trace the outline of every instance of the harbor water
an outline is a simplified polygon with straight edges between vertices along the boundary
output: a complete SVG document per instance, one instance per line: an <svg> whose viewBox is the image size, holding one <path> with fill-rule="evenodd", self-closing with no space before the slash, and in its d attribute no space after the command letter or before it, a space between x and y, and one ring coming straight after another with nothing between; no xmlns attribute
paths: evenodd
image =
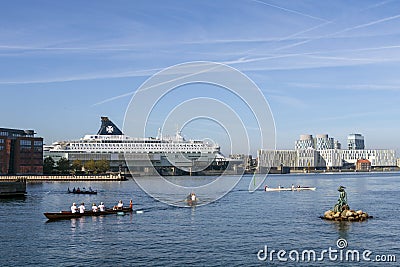
<svg viewBox="0 0 400 267"><path fill-rule="evenodd" d="M0 266L186 266L284 266L336 266L340 264L347 266L396 266L400 260L399 215L400 173L384 173L291 174L285 175L269 175L264 183L271 187L297 185L317 187L316 191L265 192L261 189L251 194L247 190L252 177L244 176L237 186L222 198L208 205L186 208L170 206L155 200L142 191L133 180L114 182L34 182L27 185L27 198L0 200L0 247L1 251ZM69 209L72 202L84 202L89 209L92 203L105 202L106 206L115 205L120 198L127 205L132 198L135 210L144 211L123 216L112 215L48 222L42 212L56 212ZM341 185L346 186L350 208L366 211L375 218L362 222L338 222L326 221L318 218L336 203L339 193L336 189ZM99 191L97 195L75 195L66 193L68 187L90 187ZM346 261L340 258L340 253L355 249L360 252L360 261ZM375 255L396 256L397 262L377 262ZM331 249L337 249L336 259L321 256L321 251ZM301 255L304 250L316 251L316 258L302 259ZM174 177L196 183L196 179L208 179L208 177ZM273 250L287 252L278 259L277 254L268 254ZM371 251L367 261L362 258L362 253L367 250ZM339 238L347 243L346 247L337 247ZM177 202L186 196L176 196ZM293 251L299 251L299 259ZM268 256L264 257L266 247Z"/></svg>

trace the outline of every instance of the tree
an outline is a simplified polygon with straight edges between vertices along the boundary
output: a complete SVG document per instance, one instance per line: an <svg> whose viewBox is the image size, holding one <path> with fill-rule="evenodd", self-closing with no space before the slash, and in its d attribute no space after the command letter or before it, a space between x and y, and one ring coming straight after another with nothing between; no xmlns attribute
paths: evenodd
<svg viewBox="0 0 400 267"><path fill-rule="evenodd" d="M107 172L108 170L109 172L110 166L109 161L105 160L98 160L100 161L96 161L95 164L96 173L102 173L102 174Z"/></svg>
<svg viewBox="0 0 400 267"><path fill-rule="evenodd" d="M73 171L78 172L82 171L83 164L82 163L80 160L74 160L72 163L71 168Z"/></svg>
<svg viewBox="0 0 400 267"><path fill-rule="evenodd" d="M91 173L95 173L96 169L95 165L95 161L94 160L90 160L86 162L85 161L84 167L86 171L86 172Z"/></svg>
<svg viewBox="0 0 400 267"><path fill-rule="evenodd" d="M69 162L69 160L64 157L62 157L57 163L57 167L58 171L62 174L69 174L70 170L71 170L71 166Z"/></svg>
<svg viewBox="0 0 400 267"><path fill-rule="evenodd" d="M55 162L52 157L49 156L44 159L43 166L43 173L46 174L52 174L54 170L55 166Z"/></svg>

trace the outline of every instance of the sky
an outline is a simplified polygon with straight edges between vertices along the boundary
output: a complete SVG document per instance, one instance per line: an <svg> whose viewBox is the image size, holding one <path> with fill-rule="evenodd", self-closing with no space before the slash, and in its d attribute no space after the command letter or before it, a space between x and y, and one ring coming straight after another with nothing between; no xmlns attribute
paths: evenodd
<svg viewBox="0 0 400 267"><path fill-rule="evenodd" d="M364 135L367 149L395 149L399 157L400 112L400 1L285 1L263 0L222 1L41 1L0 1L0 127L27 129L33 129L49 144L55 141L77 139L84 135L97 132L100 125L100 116L107 116L122 128L129 104L139 87L152 76L169 67L191 61L209 61L224 64L241 72L257 85L268 103L274 119L276 144L277 149L292 149L300 134L328 134L346 146L348 133L360 133ZM181 94L183 101L197 97L211 97L237 108L238 99L232 100L218 89L212 90L207 86L193 86ZM220 143L224 152L225 140L218 140L225 135L223 127L203 127L197 126L182 133L189 138L211 138ZM177 104L173 94L163 100L168 105L167 112ZM243 153L245 148L234 144L227 153ZM239 107L235 111L240 114L247 111ZM159 119L165 121L165 113Z"/></svg>

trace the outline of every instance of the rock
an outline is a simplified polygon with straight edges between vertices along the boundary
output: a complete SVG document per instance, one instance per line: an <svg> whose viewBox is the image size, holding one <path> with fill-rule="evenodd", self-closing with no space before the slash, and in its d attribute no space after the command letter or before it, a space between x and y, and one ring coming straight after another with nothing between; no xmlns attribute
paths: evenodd
<svg viewBox="0 0 400 267"><path fill-rule="evenodd" d="M334 213L330 210L329 210L324 213L324 217L328 216L332 216L333 214Z"/></svg>
<svg viewBox="0 0 400 267"><path fill-rule="evenodd" d="M324 214L325 215L320 217L320 218L337 221L364 221L368 219L368 218L372 218L372 216L369 216L368 213L364 212L361 210L356 210L358 211L352 210L344 210L341 212L335 212L331 210L327 210Z"/></svg>

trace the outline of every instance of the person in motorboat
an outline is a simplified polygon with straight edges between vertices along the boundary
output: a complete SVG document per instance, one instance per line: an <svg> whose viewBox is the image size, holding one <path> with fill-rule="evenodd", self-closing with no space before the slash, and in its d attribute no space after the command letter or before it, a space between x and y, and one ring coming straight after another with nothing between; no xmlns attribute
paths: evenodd
<svg viewBox="0 0 400 267"><path fill-rule="evenodd" d="M187 201L190 205L190 203L194 203L197 202L197 198L194 192L190 193L187 197Z"/></svg>
<svg viewBox="0 0 400 267"><path fill-rule="evenodd" d="M94 204L93 202L92 207L92 211L94 212L98 212L98 208L95 202Z"/></svg>
<svg viewBox="0 0 400 267"><path fill-rule="evenodd" d="M79 212L82 213L86 212L85 211L85 206L83 202L82 202L80 206L77 208L79 208Z"/></svg>
<svg viewBox="0 0 400 267"><path fill-rule="evenodd" d="M99 206L98 207L98 208L100 211L101 212L105 211L105 206L103 202L101 202Z"/></svg>
<svg viewBox="0 0 400 267"><path fill-rule="evenodd" d="M71 211L72 213L76 213L78 210L78 206L77 208L76 203L73 203L71 207Z"/></svg>

